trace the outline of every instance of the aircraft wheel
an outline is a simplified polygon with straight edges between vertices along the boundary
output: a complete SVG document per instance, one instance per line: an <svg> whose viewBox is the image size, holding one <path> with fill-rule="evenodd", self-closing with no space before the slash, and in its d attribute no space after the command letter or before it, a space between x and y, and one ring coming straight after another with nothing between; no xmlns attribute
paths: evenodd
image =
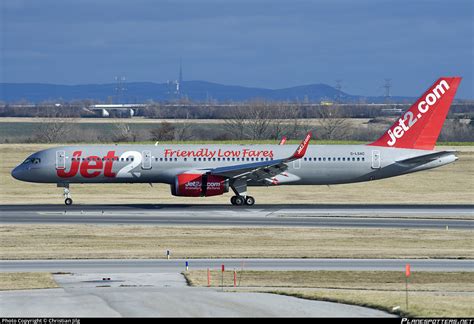
<svg viewBox="0 0 474 324"><path fill-rule="evenodd" d="M72 205L73 202L71 198L66 198L65 201L65 205Z"/></svg>
<svg viewBox="0 0 474 324"><path fill-rule="evenodd" d="M254 205L255 201L255 199L251 196L246 196L244 201L246 205L250 206Z"/></svg>
<svg viewBox="0 0 474 324"><path fill-rule="evenodd" d="M230 200L232 205L236 205L235 200L236 196L232 196Z"/></svg>
<svg viewBox="0 0 474 324"><path fill-rule="evenodd" d="M240 206L244 205L245 201L243 197L241 196L233 196L236 198L234 199L235 205Z"/></svg>

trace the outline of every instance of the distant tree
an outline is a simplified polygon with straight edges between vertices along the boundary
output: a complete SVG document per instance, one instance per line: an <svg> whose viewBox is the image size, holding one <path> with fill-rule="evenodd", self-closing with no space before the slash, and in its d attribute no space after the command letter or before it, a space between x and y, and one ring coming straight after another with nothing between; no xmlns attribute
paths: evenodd
<svg viewBox="0 0 474 324"><path fill-rule="evenodd" d="M166 121L164 121L160 123L159 127L155 128L150 131L150 135L151 135L150 139L156 141L160 141L173 140L175 137L175 129L176 129L174 125Z"/></svg>
<svg viewBox="0 0 474 324"><path fill-rule="evenodd" d="M69 134L69 130L71 126L71 121L63 118L56 118L52 119L48 118L43 118L36 128L35 134L38 142L54 143L63 142L67 142L70 138Z"/></svg>
<svg viewBox="0 0 474 324"><path fill-rule="evenodd" d="M343 114L339 105L334 105L332 106L321 106L318 111L319 117L319 134L321 138L330 140L339 139L345 139L350 132L351 126L350 119L341 117Z"/></svg>
<svg viewBox="0 0 474 324"><path fill-rule="evenodd" d="M232 133L236 137L240 139L250 139L254 140L263 139L278 139L283 136L287 136L293 138L297 137L303 132L308 130L309 123L303 119L299 118L301 112L298 106L285 103L271 103L260 101L255 101L247 105L238 106L229 111L228 116L224 119L226 130Z"/></svg>
<svg viewBox="0 0 474 324"><path fill-rule="evenodd" d="M124 142L131 141L135 142L137 139L137 134L131 127L131 123L118 122L114 124L113 137L114 142Z"/></svg>

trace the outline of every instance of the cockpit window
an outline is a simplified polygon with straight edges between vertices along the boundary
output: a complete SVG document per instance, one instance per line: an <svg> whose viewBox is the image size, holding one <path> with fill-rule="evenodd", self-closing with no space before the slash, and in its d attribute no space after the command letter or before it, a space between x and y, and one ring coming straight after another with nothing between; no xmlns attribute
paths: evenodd
<svg viewBox="0 0 474 324"><path fill-rule="evenodd" d="M41 159L39 158L27 158L23 163L23 164L27 164L31 163L33 164L37 164L41 163Z"/></svg>

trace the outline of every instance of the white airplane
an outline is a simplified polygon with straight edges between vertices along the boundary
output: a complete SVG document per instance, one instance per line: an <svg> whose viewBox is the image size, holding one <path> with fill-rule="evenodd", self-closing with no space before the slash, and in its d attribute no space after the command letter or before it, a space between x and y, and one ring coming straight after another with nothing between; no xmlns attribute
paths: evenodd
<svg viewBox="0 0 474 324"><path fill-rule="evenodd" d="M55 183L64 189L65 205L72 204L70 185L78 183L165 183L170 185L172 194L176 196L196 197L222 195L231 189L235 195L230 199L233 205L254 205L255 199L247 193L248 186L300 185L321 185L351 183L377 180L442 166L458 160L453 151L435 151L434 147L461 79L460 77L441 77L376 141L366 145L309 145L311 133L306 136L299 146L283 145L286 138L277 145L180 145L174 144L152 145L85 145L56 147L34 153L12 171L12 176L18 180L42 183Z"/></svg>

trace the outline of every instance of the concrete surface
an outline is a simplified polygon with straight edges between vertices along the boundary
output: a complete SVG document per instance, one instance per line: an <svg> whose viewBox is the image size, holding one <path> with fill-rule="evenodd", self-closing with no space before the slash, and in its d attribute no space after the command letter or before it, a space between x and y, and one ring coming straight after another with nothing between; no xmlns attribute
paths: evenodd
<svg viewBox="0 0 474 324"><path fill-rule="evenodd" d="M410 263L412 271L474 271L474 260L438 259L415 259L411 260L405 259L188 259L189 270L219 269L223 263L228 270L236 269L253 270L333 270L362 271L366 270L375 271L404 271L406 263ZM0 260L0 271L7 272L70 272L85 273L89 272L96 273L100 272L125 273L157 273L180 272L185 271L185 260L145 259L113 260L115 259L99 260L87 259L89 260Z"/></svg>
<svg viewBox="0 0 474 324"><path fill-rule="evenodd" d="M260 293L242 293L222 292L217 289L187 287L184 278L178 273L136 273L132 274L116 273L78 273L72 274L54 275L61 288L31 291L18 291L0 292L0 317L162 317L188 317L304 317L386 317L391 315L381 311L360 307L334 303L304 300L291 297ZM112 280L103 280L104 276Z"/></svg>
<svg viewBox="0 0 474 324"><path fill-rule="evenodd" d="M296 227L346 227L369 228L412 228L441 229L446 228L470 230L474 229L474 205L407 205L403 206L391 205L265 205L249 207L241 207L221 205L77 205L66 207L62 205L0 205L0 222L6 224L133 224L173 226L182 225L205 226L213 225L238 226L273 226Z"/></svg>

